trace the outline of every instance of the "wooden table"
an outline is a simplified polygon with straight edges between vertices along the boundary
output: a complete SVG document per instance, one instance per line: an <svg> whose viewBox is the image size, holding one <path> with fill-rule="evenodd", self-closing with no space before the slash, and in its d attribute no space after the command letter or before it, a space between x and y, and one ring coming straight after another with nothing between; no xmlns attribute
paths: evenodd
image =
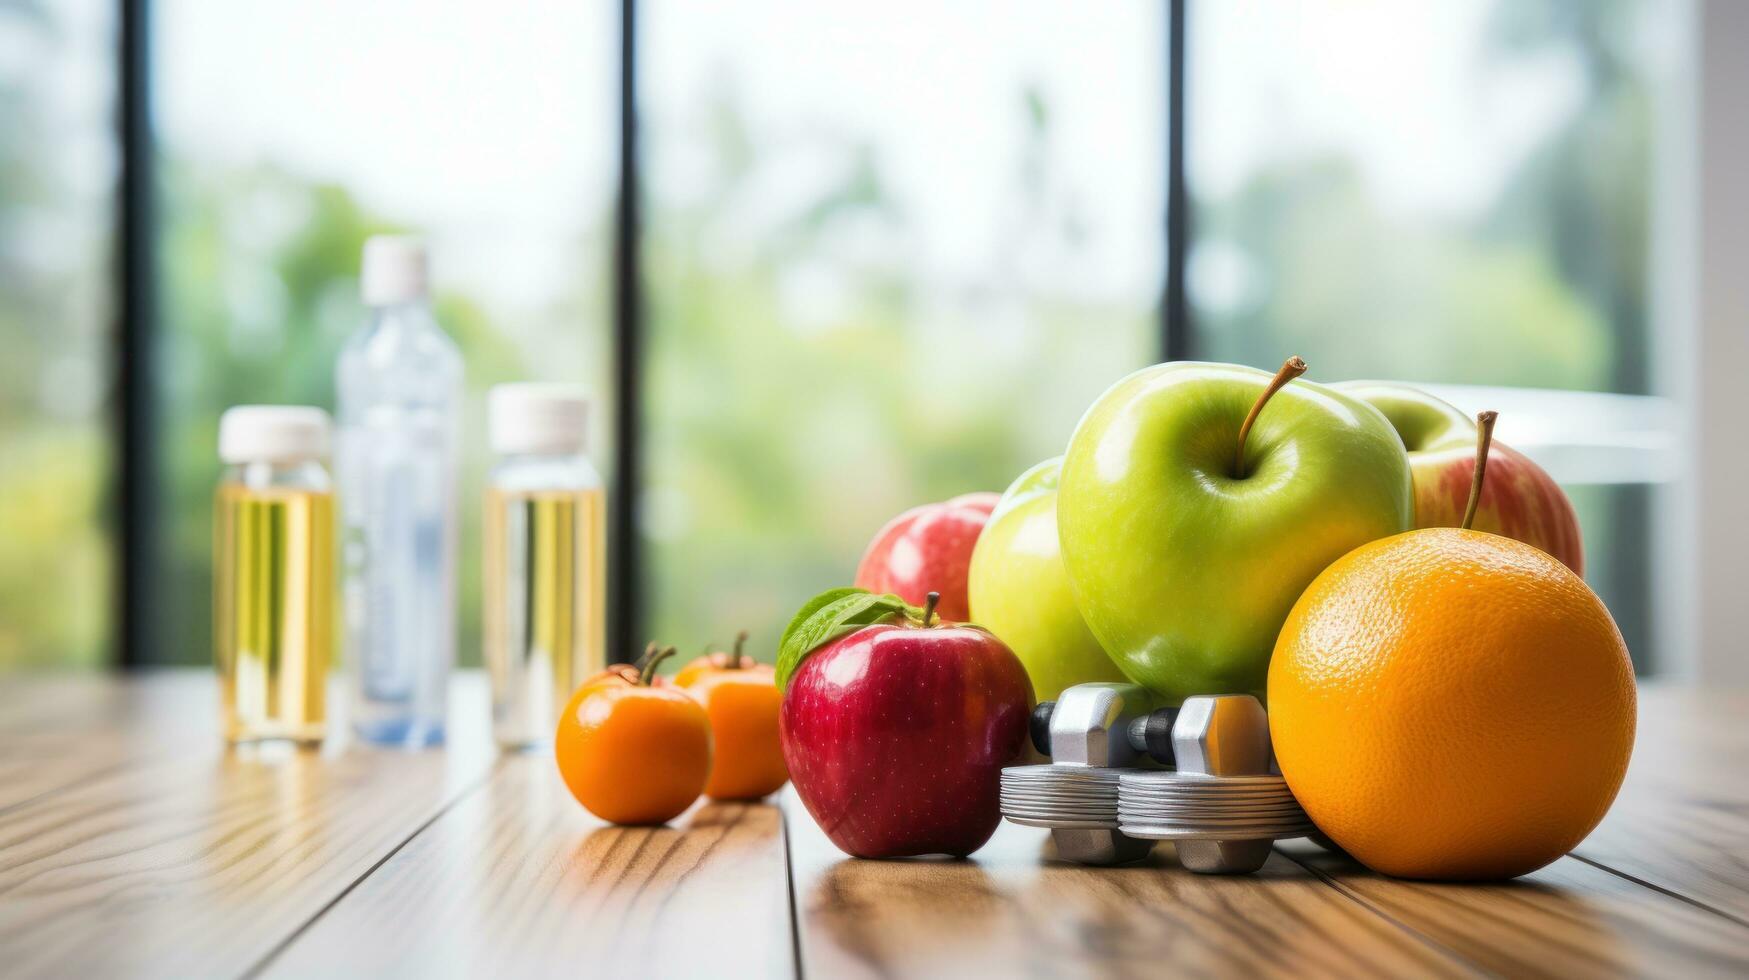
<svg viewBox="0 0 1749 980"><path fill-rule="evenodd" d="M568 797L545 754L498 756L487 744L482 679L458 676L449 750L407 753L334 743L321 752L225 751L217 739L214 682L204 670L131 676L0 677L0 976L324 977L335 976L993 976L1223 974L1749 976L1749 692L1644 691L1639 743L1626 787L1607 821L1572 855L1518 882L1490 885L1430 885L1386 879L1304 844L1284 843L1257 876L1199 877L1179 869L1165 847L1143 866L1101 871L1051 863L1047 832L1006 824L973 861L860 861L838 854L791 795L772 805L703 805L667 828L612 828L590 818Z"/></svg>

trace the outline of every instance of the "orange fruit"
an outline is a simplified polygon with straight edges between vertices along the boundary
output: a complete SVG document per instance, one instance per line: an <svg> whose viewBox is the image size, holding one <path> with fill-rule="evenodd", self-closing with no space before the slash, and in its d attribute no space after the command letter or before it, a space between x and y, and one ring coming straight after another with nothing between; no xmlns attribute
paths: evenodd
<svg viewBox="0 0 1749 980"><path fill-rule="evenodd" d="M743 630L737 636L732 652L717 650L697 657L678 670L672 678L672 684L681 687L688 687L695 680L712 670L737 667L748 668L756 667L759 663L752 657L744 654L743 650L749 634Z"/></svg>
<svg viewBox="0 0 1749 980"><path fill-rule="evenodd" d="M715 800L758 800L780 789L789 778L780 737L781 692L776 685L773 666L753 663L731 667L726 659L718 665L701 656L675 677L678 684L705 707L712 729L714 760L704 794ZM735 664L741 664L738 643ZM694 670L702 661L707 666Z"/></svg>
<svg viewBox="0 0 1749 980"><path fill-rule="evenodd" d="M576 799L589 811L602 819L621 824L661 824L684 812L702 793L711 769L711 727L703 706L680 690L649 685L657 663L674 651L671 647L647 661L640 676L628 678L623 672L605 671L579 687L560 716L555 736L555 759L562 778Z"/></svg>
<svg viewBox="0 0 1749 980"><path fill-rule="evenodd" d="M1331 565L1301 595L1279 635L1268 673L1269 726L1283 777L1320 830L1357 859L1377 871L1416 879L1498 879L1524 874L1553 861L1579 843L1601 821L1622 782L1634 739L1637 700L1631 661L1615 623L1598 597L1562 563L1530 545L1484 532L1443 527L1407 532L1362 546Z"/></svg>

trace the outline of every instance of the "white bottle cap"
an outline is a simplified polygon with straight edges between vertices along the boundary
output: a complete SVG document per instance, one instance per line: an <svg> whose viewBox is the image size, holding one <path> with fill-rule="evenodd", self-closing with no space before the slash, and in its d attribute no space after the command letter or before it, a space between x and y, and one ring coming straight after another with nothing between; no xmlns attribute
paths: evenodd
<svg viewBox="0 0 1749 980"><path fill-rule="evenodd" d="M246 405L231 408L221 415L219 430L219 456L227 465L257 462L296 462L320 458L328 453L329 441L329 416L319 408L300 406Z"/></svg>
<svg viewBox="0 0 1749 980"><path fill-rule="evenodd" d="M488 394L488 436L491 449L499 454L572 454L582 452L585 446L588 402L581 388L572 385L537 383L514 383L494 386Z"/></svg>
<svg viewBox="0 0 1749 980"><path fill-rule="evenodd" d="M391 305L426 299L428 295L428 260L426 246L421 239L406 236L378 235L367 239L363 248L361 275L361 290L364 303L369 306Z"/></svg>

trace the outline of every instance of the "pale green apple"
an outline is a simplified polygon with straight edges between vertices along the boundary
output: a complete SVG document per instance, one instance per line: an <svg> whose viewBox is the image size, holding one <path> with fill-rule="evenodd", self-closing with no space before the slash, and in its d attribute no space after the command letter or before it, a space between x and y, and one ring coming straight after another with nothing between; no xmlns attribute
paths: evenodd
<svg viewBox="0 0 1749 980"><path fill-rule="evenodd" d="M972 621L996 634L1018 655L1030 676L1037 701L1055 699L1066 687L1090 681L1121 681L1125 679L1092 634L1077 609L1060 556L1056 504L1061 456L1035 465L1020 476L1004 494L979 537L970 563L969 592Z"/></svg>
<svg viewBox="0 0 1749 980"><path fill-rule="evenodd" d="M1073 434L1063 463L1057 508L1062 556L1077 605L1096 638L1129 677L1174 703L1198 694L1264 693L1268 660L1281 625L1305 586L1330 563L1358 545L1412 528L1413 502L1410 471L1402 442L1381 412L1356 398L1313 383L1291 380L1265 404L1248 435L1239 464L1239 434L1245 417L1272 380L1270 373L1236 365L1176 361L1144 369L1116 383L1089 409Z"/></svg>

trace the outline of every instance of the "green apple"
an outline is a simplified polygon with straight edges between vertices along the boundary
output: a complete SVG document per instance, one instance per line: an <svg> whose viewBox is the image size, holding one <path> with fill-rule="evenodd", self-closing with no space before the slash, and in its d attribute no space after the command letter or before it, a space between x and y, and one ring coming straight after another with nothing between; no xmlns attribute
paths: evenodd
<svg viewBox="0 0 1749 980"><path fill-rule="evenodd" d="M970 563L969 592L972 621L996 634L1019 656L1031 679L1036 701L1055 699L1066 687L1090 681L1121 681L1125 679L1088 628L1076 606L1060 556L1056 505L1061 456L1035 465L1016 479L1003 495L979 537Z"/></svg>
<svg viewBox="0 0 1749 980"><path fill-rule="evenodd" d="M1403 443L1383 414L1363 401L1321 385L1292 380L1305 366L1295 357L1272 379L1269 373L1237 365L1177 362L1148 367L1116 383L1087 411L1071 438L1062 469L1057 507L1062 555L1075 600L1093 634L1126 675L1174 703L1198 694L1251 693L1263 698L1268 660L1281 625L1305 586L1330 563L1358 545L1412 528L1413 490Z"/></svg>

